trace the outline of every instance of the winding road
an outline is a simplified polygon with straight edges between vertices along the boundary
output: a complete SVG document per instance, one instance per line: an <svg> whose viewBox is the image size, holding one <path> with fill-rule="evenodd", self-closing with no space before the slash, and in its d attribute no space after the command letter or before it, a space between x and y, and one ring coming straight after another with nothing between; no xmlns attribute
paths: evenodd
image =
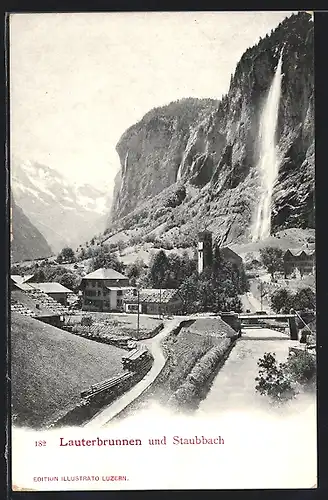
<svg viewBox="0 0 328 500"><path fill-rule="evenodd" d="M144 378L128 391L115 401L102 410L83 426L86 427L101 427L108 423L112 419L118 415L131 403L148 389L161 372L165 365L166 360L160 344L164 338L172 332L172 330L179 326L182 320L186 321L187 317L176 317L166 323L162 331L153 338L142 341L142 344L146 345L154 357L154 361L150 371L146 374Z"/></svg>

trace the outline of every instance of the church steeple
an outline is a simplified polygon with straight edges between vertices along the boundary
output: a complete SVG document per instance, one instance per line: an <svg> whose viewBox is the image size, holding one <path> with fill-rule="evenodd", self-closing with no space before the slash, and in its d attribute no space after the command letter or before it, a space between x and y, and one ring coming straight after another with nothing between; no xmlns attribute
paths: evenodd
<svg viewBox="0 0 328 500"><path fill-rule="evenodd" d="M212 233L206 230L199 233L198 238L198 273L201 274L205 268L212 266L213 258L212 237Z"/></svg>

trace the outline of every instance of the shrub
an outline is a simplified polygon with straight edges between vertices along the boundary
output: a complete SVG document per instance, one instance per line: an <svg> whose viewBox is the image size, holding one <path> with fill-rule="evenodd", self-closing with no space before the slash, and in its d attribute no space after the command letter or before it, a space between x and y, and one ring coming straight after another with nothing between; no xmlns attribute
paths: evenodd
<svg viewBox="0 0 328 500"><path fill-rule="evenodd" d="M280 248L276 247L266 247L260 250L261 260L264 266L271 275L273 280L275 276L275 273L283 270L283 252Z"/></svg>
<svg viewBox="0 0 328 500"><path fill-rule="evenodd" d="M182 356L175 360L175 367L172 372L169 378L169 384L171 391L176 391L186 378L197 362L213 345L213 339L209 336L205 336L202 342L198 345L193 346L193 348L188 351L187 356ZM174 341L174 336L172 336L172 340Z"/></svg>
<svg viewBox="0 0 328 500"><path fill-rule="evenodd" d="M273 293L271 297L271 306L274 312L278 313L281 312L287 314L293 306L293 295L291 291L287 289L282 288L275 291Z"/></svg>
<svg viewBox="0 0 328 500"><path fill-rule="evenodd" d="M274 353L265 353L263 358L258 359L259 372L259 376L254 379L257 383L255 389L262 395L266 395L274 402L282 402L293 398L296 393L293 387L291 378L284 364L278 364Z"/></svg>
<svg viewBox="0 0 328 500"><path fill-rule="evenodd" d="M314 383L316 379L316 357L307 351L302 351L295 353L291 353L287 360L286 367L287 370L293 380L294 381L302 385L310 385Z"/></svg>
<svg viewBox="0 0 328 500"><path fill-rule="evenodd" d="M154 242L156 237L155 236L154 234L149 234L145 237L144 241L148 243L152 243Z"/></svg>
<svg viewBox="0 0 328 500"><path fill-rule="evenodd" d="M303 288L297 291L294 297L293 302L293 308L297 310L303 310L310 309L310 310L315 308L315 303L316 299L315 292L309 287L305 288Z"/></svg>
<svg viewBox="0 0 328 500"><path fill-rule="evenodd" d="M138 245L138 244L142 243L142 237L139 235L135 235L130 238L130 245Z"/></svg>
<svg viewBox="0 0 328 500"><path fill-rule="evenodd" d="M195 386L191 382L187 381L184 384L179 387L176 391L169 399L168 404L171 405L186 405L190 404L190 402L194 400L195 397L197 392Z"/></svg>
<svg viewBox="0 0 328 500"><path fill-rule="evenodd" d="M90 328L93 322L92 316L90 315L86 315L88 316L83 316L81 320L81 326L86 326Z"/></svg>
<svg viewBox="0 0 328 500"><path fill-rule="evenodd" d="M214 346L199 360L190 373L187 378L187 379L195 385L197 389L201 388L210 376L214 369L222 358L230 345L230 339L223 339L219 346Z"/></svg>

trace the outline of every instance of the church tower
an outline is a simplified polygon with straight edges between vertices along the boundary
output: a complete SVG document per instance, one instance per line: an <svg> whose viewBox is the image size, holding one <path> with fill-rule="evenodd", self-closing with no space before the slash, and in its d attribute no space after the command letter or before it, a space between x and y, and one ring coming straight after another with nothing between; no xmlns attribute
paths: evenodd
<svg viewBox="0 0 328 500"><path fill-rule="evenodd" d="M212 238L212 233L206 230L199 233L198 238L198 273L201 274L205 268L212 266L213 259Z"/></svg>

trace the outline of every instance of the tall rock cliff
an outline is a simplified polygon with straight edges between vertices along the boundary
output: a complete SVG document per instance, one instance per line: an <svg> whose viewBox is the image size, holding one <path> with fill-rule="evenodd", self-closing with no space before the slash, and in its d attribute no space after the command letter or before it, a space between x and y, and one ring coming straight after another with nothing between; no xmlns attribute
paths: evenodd
<svg viewBox="0 0 328 500"><path fill-rule="evenodd" d="M313 22L307 13L299 13L284 20L279 26L256 45L246 50L236 67L228 92L221 101L186 99L151 111L139 122L128 129L120 139L117 149L121 162L121 170L117 177L109 226L114 229L138 227L147 233L160 223L163 235L179 225L179 234L188 237L196 230L206 227L219 236L225 235L227 241L247 240L259 197L259 176L256 168L259 154L259 122L264 103L274 76L281 50L284 45L282 70L283 74L277 133L277 139L280 162L279 177L274 189L272 204L272 229L295 227L314 227L313 207L314 201L314 107ZM182 188L185 194L177 204L171 201Z"/></svg>

